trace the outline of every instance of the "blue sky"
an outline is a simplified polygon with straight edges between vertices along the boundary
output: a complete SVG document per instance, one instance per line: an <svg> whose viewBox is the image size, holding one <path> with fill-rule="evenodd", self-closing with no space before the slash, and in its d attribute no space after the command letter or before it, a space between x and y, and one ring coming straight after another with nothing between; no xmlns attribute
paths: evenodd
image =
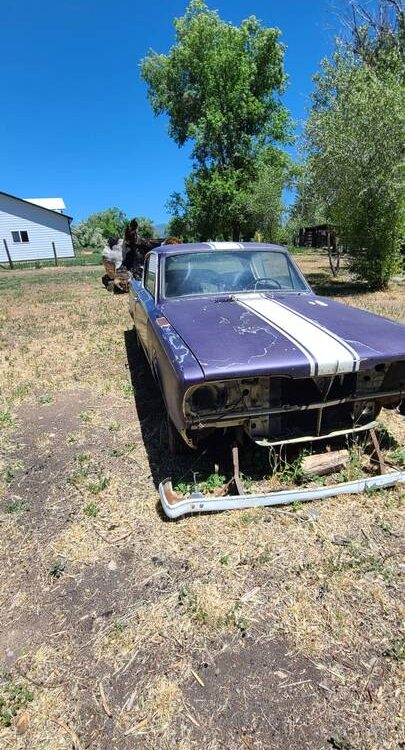
<svg viewBox="0 0 405 750"><path fill-rule="evenodd" d="M63 196L71 215L78 221L93 212L114 205L121 207L129 215L150 215L157 223L168 219L165 203L171 191L182 189L183 180L190 167L187 148L181 150L169 139L164 118L154 118L146 96L146 88L139 75L139 61L151 47L160 52L166 52L173 41L172 17L182 15L187 4L185 0L59 0L55 3L50 0L5 0L2 4L2 39L0 81L3 108L0 125L1 190L23 197ZM218 9L222 17L235 23L250 15L256 15L268 26L278 26L282 32L282 40L287 46L285 65L290 81L284 100L299 128L304 118L312 85L311 78L323 56L330 53L339 24L337 9L344 0L208 0L209 7Z"/></svg>

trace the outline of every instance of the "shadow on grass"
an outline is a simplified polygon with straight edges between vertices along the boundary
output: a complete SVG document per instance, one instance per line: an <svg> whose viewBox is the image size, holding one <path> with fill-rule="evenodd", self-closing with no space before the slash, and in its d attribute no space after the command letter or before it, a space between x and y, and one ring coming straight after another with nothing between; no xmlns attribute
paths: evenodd
<svg viewBox="0 0 405 750"><path fill-rule="evenodd" d="M208 441L196 450L186 449L185 455L171 456L168 446L166 420L166 410L160 391L154 381L143 351L138 347L134 330L128 330L124 333L128 364L134 396L135 405L143 439L154 484L157 488L162 480L171 476L174 488L180 483L193 484L193 471L197 474L196 479L197 483L205 482L208 477L214 473L216 464L219 464L219 473L229 480L232 475L232 457L231 450L234 440L234 435L231 430L224 434L220 429L210 437ZM255 480L259 480L271 473L268 451L246 439L240 450L240 469L242 474Z"/></svg>
<svg viewBox="0 0 405 750"><path fill-rule="evenodd" d="M136 336L133 330L128 330L124 333L128 364L134 396L135 405L140 425L143 440L154 484L157 488L162 480L171 477L174 486L181 482L188 483L193 482L193 471L198 472L197 481L202 481L214 471L214 461L211 450L204 446L197 450L185 449L185 455L172 456L168 447L166 417L166 409L160 391L153 378L150 369L143 352L137 345Z"/></svg>
<svg viewBox="0 0 405 750"><path fill-rule="evenodd" d="M342 297L362 294L366 294L369 290L366 284L361 282L356 282L332 277L329 273L323 272L305 273L306 278L316 294L325 296Z"/></svg>

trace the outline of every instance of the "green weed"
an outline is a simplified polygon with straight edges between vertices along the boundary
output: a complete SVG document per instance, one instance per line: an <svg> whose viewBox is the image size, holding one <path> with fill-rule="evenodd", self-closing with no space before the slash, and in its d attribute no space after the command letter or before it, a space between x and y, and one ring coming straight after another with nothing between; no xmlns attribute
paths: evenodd
<svg viewBox="0 0 405 750"><path fill-rule="evenodd" d="M226 616L225 619L225 624L229 625L230 624L235 626L241 633L243 636L246 632L248 627L248 621L244 618L240 616L239 611L241 606L239 602L236 602L234 606Z"/></svg>
<svg viewBox="0 0 405 750"><path fill-rule="evenodd" d="M83 507L83 513L88 517L93 518L97 516L100 510L96 503L92 502L89 502L88 504Z"/></svg>
<svg viewBox="0 0 405 750"><path fill-rule="evenodd" d="M364 452L362 446L357 443L349 447L349 463L346 469L341 472L341 478L343 482L347 482L352 481L359 479L365 475L362 468L362 461Z"/></svg>
<svg viewBox="0 0 405 750"><path fill-rule="evenodd" d="M107 488L110 482L110 478L104 475L100 475L94 480L88 481L86 485L86 489L92 494L96 495L100 493Z"/></svg>
<svg viewBox="0 0 405 750"><path fill-rule="evenodd" d="M277 472L277 476L281 481L289 483L300 484L304 478L304 474L302 466L303 458L305 453L301 453L295 460L290 463L285 463L281 470Z"/></svg>
<svg viewBox="0 0 405 750"><path fill-rule="evenodd" d="M31 510L31 506L29 502L21 499L22 498L17 498L9 502L6 508L6 512L10 514L14 513L27 512Z"/></svg>
<svg viewBox="0 0 405 750"><path fill-rule="evenodd" d="M256 523L259 519L259 516L253 513L249 512L242 512L240 516L240 520L243 525L248 525L252 523Z"/></svg>
<svg viewBox="0 0 405 750"><path fill-rule="evenodd" d="M333 736L327 740L328 742L334 750L361 750L357 747L353 746L350 742L346 741L341 738L337 736ZM365 746L363 750L368 750Z"/></svg>
<svg viewBox="0 0 405 750"><path fill-rule="evenodd" d="M5 727L11 727L14 718L28 703L32 702L34 698L34 694L24 686L11 682L7 682L0 690L0 723Z"/></svg>
<svg viewBox="0 0 405 750"><path fill-rule="evenodd" d="M15 478L17 474L17 472L23 468L23 465L21 461L14 461L7 466L1 474L1 478L6 484L10 484Z"/></svg>
<svg viewBox="0 0 405 750"><path fill-rule="evenodd" d="M9 410L2 410L4 411L0 411L0 428L5 428L3 429L15 427L15 420Z"/></svg>
<svg viewBox="0 0 405 750"><path fill-rule="evenodd" d="M291 505L293 511L295 512L301 509L303 505L301 501L295 500Z"/></svg>
<svg viewBox="0 0 405 750"><path fill-rule="evenodd" d="M327 567L331 573L338 573L351 570L355 573L360 574L374 573L381 576L387 581L391 581L393 576L392 571L386 567L384 560L380 557L366 552L362 549L352 544L350 544L336 556L330 558L327 562Z"/></svg>
<svg viewBox="0 0 405 750"><path fill-rule="evenodd" d="M117 633L121 633L127 628L127 624L124 620L120 619L116 619L113 624L113 632Z"/></svg>
<svg viewBox="0 0 405 750"><path fill-rule="evenodd" d="M206 494L212 493L215 489L223 487L225 480L225 476L214 473L209 475L206 480L202 482L198 485L201 492L208 493Z"/></svg>
<svg viewBox="0 0 405 750"><path fill-rule="evenodd" d="M271 559L270 549L269 551L266 547L263 552L259 554L255 560L256 563L260 564L264 564L268 563Z"/></svg>
<svg viewBox="0 0 405 750"><path fill-rule="evenodd" d="M91 456L89 453L83 452L78 454L77 453L76 459L79 463L81 465L88 463L91 458Z"/></svg>
<svg viewBox="0 0 405 750"><path fill-rule="evenodd" d="M68 444L74 444L78 442L79 440L79 436L75 433L71 433L67 435L66 442Z"/></svg>
<svg viewBox="0 0 405 750"><path fill-rule="evenodd" d="M57 558L52 564L50 569L49 571L49 575L54 578L59 579L62 575L65 569L66 565L66 561L62 560L61 558Z"/></svg>
<svg viewBox="0 0 405 750"><path fill-rule="evenodd" d="M47 404L52 402L53 401L53 397L50 394L46 393L44 394L43 394L38 397L38 403L43 404Z"/></svg>
<svg viewBox="0 0 405 750"><path fill-rule="evenodd" d="M89 424L92 422L93 416L93 415L88 412L82 412L80 415L80 419L83 424Z"/></svg>
<svg viewBox="0 0 405 750"><path fill-rule="evenodd" d="M383 652L383 655L392 659L399 663L405 662L405 635L402 635L399 639L394 642L391 646Z"/></svg>
<svg viewBox="0 0 405 750"><path fill-rule="evenodd" d="M184 495L189 495L192 491L192 485L189 483L179 482L175 487L174 489L176 493Z"/></svg>
<svg viewBox="0 0 405 750"><path fill-rule="evenodd" d="M126 382L122 386L123 393L125 398L130 398L133 396L135 392L133 387L130 383Z"/></svg>
<svg viewBox="0 0 405 750"><path fill-rule="evenodd" d="M208 613L199 605L197 597L195 593L190 590L186 585L180 589L179 594L179 603L186 608L190 615L192 620L201 624L205 624L208 619Z"/></svg>
<svg viewBox="0 0 405 750"><path fill-rule="evenodd" d="M399 447L389 453L388 454L388 459L392 462L400 466L401 467L405 467L405 448L403 447Z"/></svg>

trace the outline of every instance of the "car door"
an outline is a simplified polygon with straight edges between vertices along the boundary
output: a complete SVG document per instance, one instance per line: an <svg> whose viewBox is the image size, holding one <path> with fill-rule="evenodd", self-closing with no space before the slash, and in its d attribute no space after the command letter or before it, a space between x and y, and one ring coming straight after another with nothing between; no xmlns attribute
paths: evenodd
<svg viewBox="0 0 405 750"><path fill-rule="evenodd" d="M142 287L138 292L134 313L134 319L136 328L143 347L149 359L149 357L148 324L148 320L155 307L155 303L157 279L157 254L152 252L146 258L144 268Z"/></svg>

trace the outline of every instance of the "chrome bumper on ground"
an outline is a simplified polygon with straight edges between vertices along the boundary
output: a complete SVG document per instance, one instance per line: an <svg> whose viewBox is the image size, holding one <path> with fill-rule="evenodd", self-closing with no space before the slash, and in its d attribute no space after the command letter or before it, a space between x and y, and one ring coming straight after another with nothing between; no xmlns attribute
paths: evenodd
<svg viewBox="0 0 405 750"><path fill-rule="evenodd" d="M167 479L159 484L159 494L163 510L169 518L174 519L188 514L219 511L234 509L243 509L267 506L286 505L295 502L302 502L320 500L335 496L373 490L392 486L399 482L405 482L405 471L395 471L385 474L335 485L317 488L309 488L278 491L260 495L251 494L247 495L235 495L216 497L208 497L199 492L194 492L188 497L179 498L173 490L171 480Z"/></svg>

